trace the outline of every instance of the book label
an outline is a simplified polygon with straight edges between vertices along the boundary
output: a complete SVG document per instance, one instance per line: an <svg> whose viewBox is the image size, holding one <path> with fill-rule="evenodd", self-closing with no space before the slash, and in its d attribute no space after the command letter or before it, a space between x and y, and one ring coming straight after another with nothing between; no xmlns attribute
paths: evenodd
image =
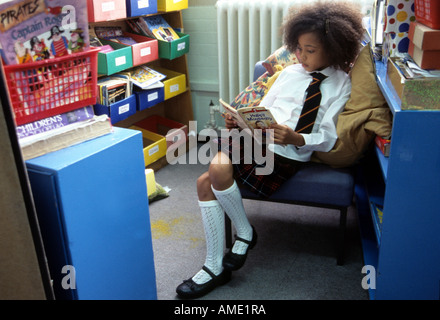
<svg viewBox="0 0 440 320"><path fill-rule="evenodd" d="M102 12L114 11L115 9L115 4L112 0L111 2L103 2L102 5Z"/></svg>
<svg viewBox="0 0 440 320"><path fill-rule="evenodd" d="M119 107L119 114L121 114L125 113L129 111L129 107L130 105L128 104L126 104Z"/></svg>
<svg viewBox="0 0 440 320"><path fill-rule="evenodd" d="M147 98L148 102L158 99L158 92L154 92L154 93L148 95Z"/></svg>
<svg viewBox="0 0 440 320"><path fill-rule="evenodd" d="M142 48L140 51L141 58L142 57L147 56L151 54L151 47L145 47L147 48Z"/></svg>
<svg viewBox="0 0 440 320"><path fill-rule="evenodd" d="M179 43L177 47L177 51L180 51L185 49L186 45L186 43L184 42L180 43Z"/></svg>
<svg viewBox="0 0 440 320"><path fill-rule="evenodd" d="M157 152L159 151L159 146L157 145L155 146L150 149L149 150L149 156L151 156Z"/></svg>
<svg viewBox="0 0 440 320"><path fill-rule="evenodd" d="M120 66L125 64L126 62L126 57L124 56L119 57L115 58L115 66Z"/></svg>
<svg viewBox="0 0 440 320"><path fill-rule="evenodd" d="M138 3L138 8L140 9L149 7L149 0L139 0Z"/></svg>
<svg viewBox="0 0 440 320"><path fill-rule="evenodd" d="M173 92L179 91L179 84L175 84L175 85L170 86L170 90L171 94Z"/></svg>

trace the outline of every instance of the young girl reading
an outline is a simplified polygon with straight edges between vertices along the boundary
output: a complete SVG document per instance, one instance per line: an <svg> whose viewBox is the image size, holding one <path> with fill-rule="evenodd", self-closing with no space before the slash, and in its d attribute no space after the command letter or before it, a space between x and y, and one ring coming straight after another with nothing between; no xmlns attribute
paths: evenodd
<svg viewBox="0 0 440 320"><path fill-rule="evenodd" d="M199 272L178 286L176 291L181 298L196 298L204 295L218 286L226 283L231 278L231 272L242 267L249 251L257 243L257 233L247 219L237 182L263 197L268 197L285 181L294 174L303 163L310 160L311 154L315 151L329 152L337 141L336 122L339 114L343 109L350 95L351 83L347 71L359 52L363 30L361 12L355 7L343 2L317 2L290 13L283 26L284 42L289 51L295 52L300 63L285 68L260 103L272 112L278 123L270 127L273 132L273 144L268 145L268 152L272 152L274 157L272 174L258 175L255 171L259 165L254 161L251 165L245 161L232 162L232 151L230 145L220 149L211 162L208 171L200 176L197 181L197 189L207 248L205 263ZM229 216L237 232L236 240L231 250L223 257L224 246L224 211ZM238 125L228 116L224 121L227 129L234 129ZM240 145L243 157L244 147ZM315 103L310 108L310 102Z"/></svg>

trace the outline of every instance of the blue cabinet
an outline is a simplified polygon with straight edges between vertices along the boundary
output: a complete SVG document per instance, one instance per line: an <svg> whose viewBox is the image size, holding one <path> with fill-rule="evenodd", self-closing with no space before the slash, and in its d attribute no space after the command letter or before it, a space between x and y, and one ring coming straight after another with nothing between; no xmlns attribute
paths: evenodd
<svg viewBox="0 0 440 320"><path fill-rule="evenodd" d="M157 299L151 232L141 133L137 131L114 127L114 132L95 139L26 161L29 177L55 293L57 299Z"/></svg>
<svg viewBox="0 0 440 320"><path fill-rule="evenodd" d="M376 271L375 289L370 288L370 299L440 299L440 210L436 205L440 189L440 142L438 130L440 123L440 112L424 110L413 111L400 109L400 99L387 79L385 66L380 62L376 62L377 81L394 115L392 133L390 154L389 158L385 158L377 149L372 161L368 162L356 185L356 197L363 247L365 264L373 266ZM383 213L381 225L376 224L375 213L371 203L378 203Z"/></svg>

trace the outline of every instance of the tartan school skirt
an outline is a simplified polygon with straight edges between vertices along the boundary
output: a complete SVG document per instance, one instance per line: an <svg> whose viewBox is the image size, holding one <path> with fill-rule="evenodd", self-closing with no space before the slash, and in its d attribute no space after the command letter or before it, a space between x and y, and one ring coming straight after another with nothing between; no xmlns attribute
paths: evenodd
<svg viewBox="0 0 440 320"><path fill-rule="evenodd" d="M228 155L232 162L233 168L233 176L240 185L240 183L259 197L266 198L273 194L280 186L297 172L301 167L303 163L299 161L294 160L283 157L274 153L273 169L271 173L262 175L256 173L256 169L265 167L266 163L260 164L256 162L254 151L254 140L250 147L242 137L238 140L237 138L229 137L229 141L221 140L218 141L218 150ZM267 153L272 153L267 149L267 145L262 145L261 155L264 159ZM238 153L237 149L239 149L239 157L233 155Z"/></svg>

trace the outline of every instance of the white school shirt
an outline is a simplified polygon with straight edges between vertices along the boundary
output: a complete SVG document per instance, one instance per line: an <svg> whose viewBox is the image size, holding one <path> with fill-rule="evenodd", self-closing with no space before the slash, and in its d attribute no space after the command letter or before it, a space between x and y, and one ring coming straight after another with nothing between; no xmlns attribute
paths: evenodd
<svg viewBox="0 0 440 320"><path fill-rule="evenodd" d="M333 67L328 67L320 72L328 77L321 82L320 88L322 96L321 103L312 132L309 134L302 134L306 144L300 148L290 144L285 146L277 144L269 144L268 149L284 157L304 162L309 161L313 152L318 151L328 152L332 149L337 139L336 126L338 116L343 110L351 92L351 82L349 77L344 71L336 69ZM306 96L306 90L312 80L311 73L306 71L301 64L295 64L285 68L280 74L268 92L262 100L259 105L265 107L271 111L274 117L279 124L286 125L295 130Z"/></svg>

